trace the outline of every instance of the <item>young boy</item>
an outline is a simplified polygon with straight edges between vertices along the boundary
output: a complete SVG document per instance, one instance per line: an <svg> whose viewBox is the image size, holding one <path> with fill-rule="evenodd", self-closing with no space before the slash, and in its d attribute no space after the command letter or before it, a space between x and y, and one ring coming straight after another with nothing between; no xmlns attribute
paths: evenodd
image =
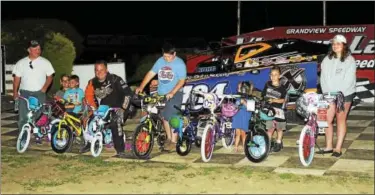
<svg viewBox="0 0 375 195"><path fill-rule="evenodd" d="M264 88L262 92L262 96L269 99L269 103L275 108L282 109L283 103L285 102L286 90L284 86L280 84L280 79L281 71L279 67L272 67L270 73L270 77L271 81L269 81L266 83ZM285 116L284 116L280 118L275 118L275 120L273 121L267 121L266 123L266 127L268 130L268 134L271 140L273 133L276 127L277 133L277 139L273 149L274 152L278 152L283 148L282 141L283 134L283 130L286 129L286 123ZM285 119L280 119L283 118Z"/></svg>
<svg viewBox="0 0 375 195"><path fill-rule="evenodd" d="M82 102L84 98L84 94L83 90L79 88L79 77L76 75L72 75L69 79L69 89L65 91L64 96L63 98L69 102L74 104L75 106L73 110L73 113L77 113L81 112L82 108Z"/></svg>
<svg viewBox="0 0 375 195"><path fill-rule="evenodd" d="M62 74L60 78L60 83L61 87L60 90L56 92L55 96L60 99L62 99L66 90L69 88L69 76L66 74Z"/></svg>

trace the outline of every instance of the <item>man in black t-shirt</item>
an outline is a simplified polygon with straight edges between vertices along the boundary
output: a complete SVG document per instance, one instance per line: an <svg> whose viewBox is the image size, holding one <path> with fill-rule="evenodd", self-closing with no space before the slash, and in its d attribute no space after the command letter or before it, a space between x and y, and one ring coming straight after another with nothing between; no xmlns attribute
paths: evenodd
<svg viewBox="0 0 375 195"><path fill-rule="evenodd" d="M102 60L95 62L95 77L89 81L85 91L85 97L87 102L90 106L97 107L100 105L106 105L110 107L115 107L122 108L117 111L113 117L111 121L109 126L112 132L112 137L115 149L117 153L114 157L125 157L124 150L125 150L124 135L122 128L122 126L126 121L129 115L132 115L135 110L134 106L131 103L131 97L133 96L133 92L124 80L120 77L114 74L109 73L107 67L107 62ZM80 148L82 153L88 151L90 148L90 144L87 144L84 148Z"/></svg>
<svg viewBox="0 0 375 195"><path fill-rule="evenodd" d="M285 116L282 109L283 105L285 101L285 97L287 92L285 88L280 82L280 78L281 72L279 67L273 67L270 72L270 78L271 80L266 83L264 88L262 92L262 97L265 97L269 99L269 103L274 107L276 111L277 116L276 114L275 120L271 121L266 121L266 129L268 130L268 134L271 139L273 133L276 128L277 131L277 138L276 143L274 147L274 152L279 152L283 147L282 140L283 134L283 130L286 129L286 123Z"/></svg>

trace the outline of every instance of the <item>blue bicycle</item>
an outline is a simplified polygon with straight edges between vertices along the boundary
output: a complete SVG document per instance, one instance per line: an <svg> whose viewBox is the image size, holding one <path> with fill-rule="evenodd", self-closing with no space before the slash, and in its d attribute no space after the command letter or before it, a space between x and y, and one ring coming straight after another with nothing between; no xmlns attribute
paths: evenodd
<svg viewBox="0 0 375 195"><path fill-rule="evenodd" d="M181 109L175 105L174 104L174 108L179 111L181 115L179 115L175 116L179 122L178 126L174 129L174 133L178 133L178 139L176 145L176 152L181 156L185 156L189 154L191 150L192 144L193 143L197 144L195 145L200 145L200 139L197 138L197 130L198 120L197 120L191 116L191 112L188 108L184 110Z"/></svg>

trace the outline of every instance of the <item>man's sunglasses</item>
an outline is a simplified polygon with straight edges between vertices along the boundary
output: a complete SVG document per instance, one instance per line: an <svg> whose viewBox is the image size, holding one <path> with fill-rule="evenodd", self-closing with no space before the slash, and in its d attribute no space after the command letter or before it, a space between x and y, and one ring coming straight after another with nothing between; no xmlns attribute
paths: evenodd
<svg viewBox="0 0 375 195"><path fill-rule="evenodd" d="M31 60L29 63L29 67L32 69L33 69L32 62Z"/></svg>

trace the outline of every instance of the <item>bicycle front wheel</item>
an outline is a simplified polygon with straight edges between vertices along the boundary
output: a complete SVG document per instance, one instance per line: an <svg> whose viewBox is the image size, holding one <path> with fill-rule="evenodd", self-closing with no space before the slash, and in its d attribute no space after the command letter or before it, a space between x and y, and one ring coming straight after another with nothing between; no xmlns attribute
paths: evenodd
<svg viewBox="0 0 375 195"><path fill-rule="evenodd" d="M315 138L314 133L311 127L307 125L302 129L299 140L298 149L300 161L304 166L308 167L312 162L314 157L315 151L315 144L313 144Z"/></svg>
<svg viewBox="0 0 375 195"><path fill-rule="evenodd" d="M256 163L262 162L263 161L268 157L270 150L270 142L269 137L266 131L262 130L251 130L254 132L248 132L245 141L245 146L244 150L245 154L249 161Z"/></svg>
<svg viewBox="0 0 375 195"><path fill-rule="evenodd" d="M27 124L24 124L19 134L17 141L17 146L16 144L17 152L20 153L24 153L27 149L29 145L31 137L31 130L32 128L30 124L29 123L25 123Z"/></svg>
<svg viewBox="0 0 375 195"><path fill-rule="evenodd" d="M153 132L149 129L147 124L145 123L141 123L135 130L133 135L132 142L133 142L132 146L132 150L134 155L141 159L148 159L152 151L154 143L154 139Z"/></svg>
<svg viewBox="0 0 375 195"><path fill-rule="evenodd" d="M209 162L212 156L214 148L215 143L214 132L215 130L213 125L209 123L208 123L205 128L203 132L201 141L204 143L201 143L201 153L202 161L205 162Z"/></svg>

